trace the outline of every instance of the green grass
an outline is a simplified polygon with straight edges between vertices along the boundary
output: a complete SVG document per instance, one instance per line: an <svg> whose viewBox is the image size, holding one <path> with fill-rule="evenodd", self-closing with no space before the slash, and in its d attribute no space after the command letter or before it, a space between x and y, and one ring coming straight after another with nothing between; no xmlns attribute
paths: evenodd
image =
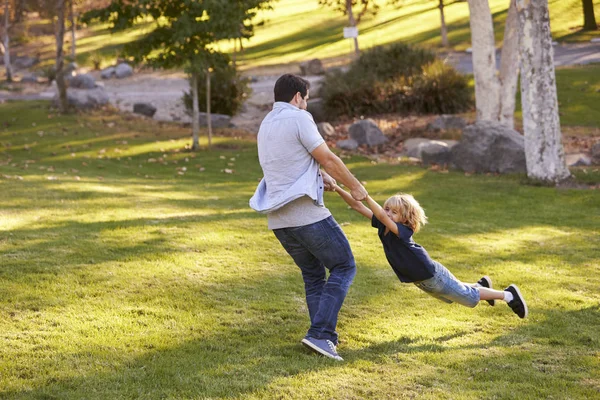
<svg viewBox="0 0 600 400"><path fill-rule="evenodd" d="M339 350L346 362L338 363L309 354L298 344L309 324L299 272L266 226L266 219L246 206L261 174L253 141L219 137L211 151L183 152L190 139L188 130L109 114L55 116L43 102L2 104L0 113L0 399L161 399L349 399L378 398L479 399L598 398L600 387L600 237L600 193L596 190L565 190L521 185L522 176L492 176L437 172L406 165L376 164L356 156L345 161L378 201L397 191L411 191L426 209L431 222L416 238L434 257L448 266L461 280L473 281L489 273L498 287L517 282L529 301L530 319L520 320L503 304L493 308L483 304L474 309L444 304L397 280L385 260L374 230L365 219L351 211L332 193L325 200L351 240L359 271L340 315L338 328L343 342ZM600 181L598 169L588 171Z"/></svg>

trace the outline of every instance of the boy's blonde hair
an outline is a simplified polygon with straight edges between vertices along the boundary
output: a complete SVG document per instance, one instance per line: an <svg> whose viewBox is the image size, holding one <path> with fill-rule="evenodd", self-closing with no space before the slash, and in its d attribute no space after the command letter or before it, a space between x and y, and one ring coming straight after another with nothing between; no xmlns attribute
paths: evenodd
<svg viewBox="0 0 600 400"><path fill-rule="evenodd" d="M427 218L423 209L417 201L411 194L399 193L387 199L384 204L384 208L388 208L397 211L400 216L400 222L412 229L414 233L417 233L423 225L427 224Z"/></svg>

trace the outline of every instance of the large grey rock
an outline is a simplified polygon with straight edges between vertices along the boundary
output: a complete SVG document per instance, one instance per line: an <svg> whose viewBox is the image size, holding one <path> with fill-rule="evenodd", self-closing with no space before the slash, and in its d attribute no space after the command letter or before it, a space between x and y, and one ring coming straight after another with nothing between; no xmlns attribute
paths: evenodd
<svg viewBox="0 0 600 400"><path fill-rule="evenodd" d="M351 125L349 129L349 137L357 141L359 145L363 144L367 144L369 146L375 146L383 144L387 142L387 138L378 127L374 121L369 119L361 120Z"/></svg>
<svg viewBox="0 0 600 400"><path fill-rule="evenodd" d="M325 114L323 100L320 98L316 98L314 99L309 99L307 106L307 111L312 115L315 122L317 123L322 122L326 122L327 119Z"/></svg>
<svg viewBox="0 0 600 400"><path fill-rule="evenodd" d="M121 79L126 78L132 75L133 75L133 69L129 64L125 63L120 63L122 64L117 65L115 69L115 75L117 79Z"/></svg>
<svg viewBox="0 0 600 400"><path fill-rule="evenodd" d="M497 122L487 121L481 121L466 127L458 144L451 149L452 157L452 163L458 168L467 172L518 173L526 173L526 167L524 145L524 138L516 131Z"/></svg>
<svg viewBox="0 0 600 400"><path fill-rule="evenodd" d="M21 83L38 83L38 77L34 74L26 74L28 75L24 75L21 79Z"/></svg>
<svg viewBox="0 0 600 400"><path fill-rule="evenodd" d="M425 138L411 138L403 141L403 154L409 157L417 158L421 159L420 147L418 146L424 143L428 143L432 140Z"/></svg>
<svg viewBox="0 0 600 400"><path fill-rule="evenodd" d="M217 114L211 113L211 128L223 128L231 126L231 116L222 114ZM207 126L208 122L207 113L200 112L199 119L200 126Z"/></svg>
<svg viewBox="0 0 600 400"><path fill-rule="evenodd" d="M113 66L106 68L105 69L101 71L101 78L104 79L110 79L114 77L116 72L116 71L115 67L111 67Z"/></svg>
<svg viewBox="0 0 600 400"><path fill-rule="evenodd" d="M331 124L327 122L317 123L317 128L322 137L325 138L335 135L335 130Z"/></svg>
<svg viewBox="0 0 600 400"><path fill-rule="evenodd" d="M336 147L343 150L354 150L358 148L359 144L356 140L352 139L346 139L348 140L343 140L339 141L336 143Z"/></svg>
<svg viewBox="0 0 600 400"><path fill-rule="evenodd" d="M93 89L77 89L69 88L67 91L67 97L69 105L79 109L87 109L96 108L106 104L109 102L109 98L104 88L102 87L97 87ZM56 93L53 99L54 104L58 106L58 93Z"/></svg>
<svg viewBox="0 0 600 400"><path fill-rule="evenodd" d="M445 142L432 140L432 141L427 142L419 144L420 156L421 160L424 165L442 165L446 166L451 164L451 148L452 146Z"/></svg>
<svg viewBox="0 0 600 400"><path fill-rule="evenodd" d="M300 64L301 75L321 75L325 74L325 70L321 61L321 60L315 58L307 62L304 62Z"/></svg>
<svg viewBox="0 0 600 400"><path fill-rule="evenodd" d="M153 117L157 110L158 109L151 104L149 103L135 103L133 107L133 112L147 116L151 118Z"/></svg>
<svg viewBox="0 0 600 400"><path fill-rule="evenodd" d="M463 118L453 115L440 115L431 123L427 127L427 131L436 131L452 129L461 130L465 128L467 124Z"/></svg>
<svg viewBox="0 0 600 400"><path fill-rule="evenodd" d="M593 164L599 165L600 163L600 142L594 144L591 149L591 160Z"/></svg>
<svg viewBox="0 0 600 400"><path fill-rule="evenodd" d="M88 74L81 74L75 76L70 79L69 84L69 88L84 89L92 89L96 87L96 83L95 79L92 75Z"/></svg>

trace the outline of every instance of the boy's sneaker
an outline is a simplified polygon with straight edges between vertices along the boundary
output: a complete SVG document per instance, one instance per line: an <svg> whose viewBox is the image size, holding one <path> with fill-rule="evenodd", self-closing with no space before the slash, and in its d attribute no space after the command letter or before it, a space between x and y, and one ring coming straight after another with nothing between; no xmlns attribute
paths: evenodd
<svg viewBox="0 0 600 400"><path fill-rule="evenodd" d="M513 294L513 300L507 303L510 308L521 318L527 317L528 313L528 308L524 299L519 290L517 286L512 284L504 290L509 292Z"/></svg>
<svg viewBox="0 0 600 400"><path fill-rule="evenodd" d="M343 358L338 355L335 345L330 340L322 339L318 339L311 337L305 337L301 342L304 346L308 348L314 352L339 361L343 361Z"/></svg>
<svg viewBox="0 0 600 400"><path fill-rule="evenodd" d="M492 281L490 277L488 276L484 276L479 280L476 282L483 287L492 289ZM495 306L495 300L491 299L493 300L486 300L490 306Z"/></svg>

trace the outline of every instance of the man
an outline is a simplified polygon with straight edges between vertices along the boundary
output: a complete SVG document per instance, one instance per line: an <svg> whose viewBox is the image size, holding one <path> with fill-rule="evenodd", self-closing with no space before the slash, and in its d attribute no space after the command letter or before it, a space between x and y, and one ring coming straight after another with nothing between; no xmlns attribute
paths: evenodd
<svg viewBox="0 0 600 400"><path fill-rule="evenodd" d="M257 211L267 214L269 227L302 272L311 325L302 343L313 351L337 360L343 360L337 353L338 335L336 329L338 313L356 273L355 261L346 237L323 202L324 189L332 189L337 180L347 186L356 200L362 201L368 194L363 186L350 172L338 156L332 153L318 131L311 114L306 111L310 82L288 73L278 79L274 88L275 103L272 110L261 123L257 139L259 159L264 175L254 195L250 200L250 206ZM327 280L325 267L331 272ZM325 170L321 171L319 165Z"/></svg>

